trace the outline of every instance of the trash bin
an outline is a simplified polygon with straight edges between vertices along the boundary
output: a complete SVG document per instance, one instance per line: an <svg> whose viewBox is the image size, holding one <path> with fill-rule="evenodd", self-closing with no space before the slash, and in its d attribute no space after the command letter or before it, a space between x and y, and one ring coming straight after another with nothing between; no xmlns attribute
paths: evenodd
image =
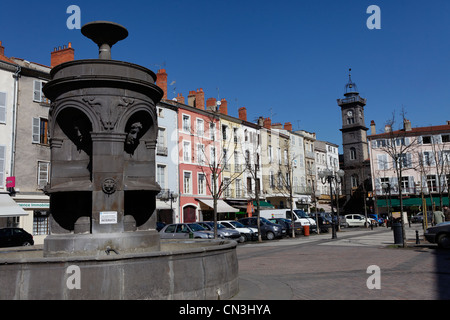
<svg viewBox="0 0 450 320"><path fill-rule="evenodd" d="M394 244L398 245L402 245L403 243L402 226L400 222L395 222L391 225L393 226L394 240Z"/></svg>
<svg viewBox="0 0 450 320"><path fill-rule="evenodd" d="M303 229L304 236L308 236L310 235L309 230L309 225L305 225L304 224Z"/></svg>

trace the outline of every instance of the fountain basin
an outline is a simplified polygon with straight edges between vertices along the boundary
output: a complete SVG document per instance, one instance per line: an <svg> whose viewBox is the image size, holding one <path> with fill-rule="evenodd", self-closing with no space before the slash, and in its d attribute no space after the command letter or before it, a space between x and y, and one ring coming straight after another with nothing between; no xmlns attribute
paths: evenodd
<svg viewBox="0 0 450 320"><path fill-rule="evenodd" d="M44 257L44 251L39 249L21 248L6 248L0 250L0 299L46 299L63 300L67 299L90 300L144 299L163 300L177 300L228 299L238 293L238 265L236 253L236 242L231 240L196 240L160 240L161 251L119 254L112 252L108 255L53 257Z"/></svg>

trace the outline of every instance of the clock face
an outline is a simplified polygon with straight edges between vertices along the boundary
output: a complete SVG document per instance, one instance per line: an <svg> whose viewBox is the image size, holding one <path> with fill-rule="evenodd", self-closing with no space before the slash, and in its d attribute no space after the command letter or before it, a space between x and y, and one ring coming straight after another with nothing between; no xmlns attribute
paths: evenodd
<svg viewBox="0 0 450 320"><path fill-rule="evenodd" d="M353 116L353 113L350 109L347 113L348 116L351 117Z"/></svg>

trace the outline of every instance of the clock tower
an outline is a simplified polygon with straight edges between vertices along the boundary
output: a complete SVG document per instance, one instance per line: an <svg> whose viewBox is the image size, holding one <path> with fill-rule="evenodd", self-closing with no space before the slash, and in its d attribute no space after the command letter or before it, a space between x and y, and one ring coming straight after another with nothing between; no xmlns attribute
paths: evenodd
<svg viewBox="0 0 450 320"><path fill-rule="evenodd" d="M356 84L351 80L351 69L349 69L349 80L345 87L344 98L336 100L341 109L342 119L342 128L341 128L343 143L343 162L345 174L345 182L343 186L348 200L353 193L365 180L369 178L370 170L369 153L368 149L367 134L368 129L365 125L364 114L364 108L366 104L366 99L360 97Z"/></svg>

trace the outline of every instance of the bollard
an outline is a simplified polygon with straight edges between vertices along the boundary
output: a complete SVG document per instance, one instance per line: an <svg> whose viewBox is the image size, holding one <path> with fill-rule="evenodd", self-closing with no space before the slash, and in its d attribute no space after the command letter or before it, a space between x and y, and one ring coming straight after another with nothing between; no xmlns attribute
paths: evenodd
<svg viewBox="0 0 450 320"><path fill-rule="evenodd" d="M370 229L373 230L373 226L374 227L372 222L370 225Z"/></svg>
<svg viewBox="0 0 450 320"><path fill-rule="evenodd" d="M419 231L418 230L414 231L416 232L416 244L420 244L419 235Z"/></svg>

